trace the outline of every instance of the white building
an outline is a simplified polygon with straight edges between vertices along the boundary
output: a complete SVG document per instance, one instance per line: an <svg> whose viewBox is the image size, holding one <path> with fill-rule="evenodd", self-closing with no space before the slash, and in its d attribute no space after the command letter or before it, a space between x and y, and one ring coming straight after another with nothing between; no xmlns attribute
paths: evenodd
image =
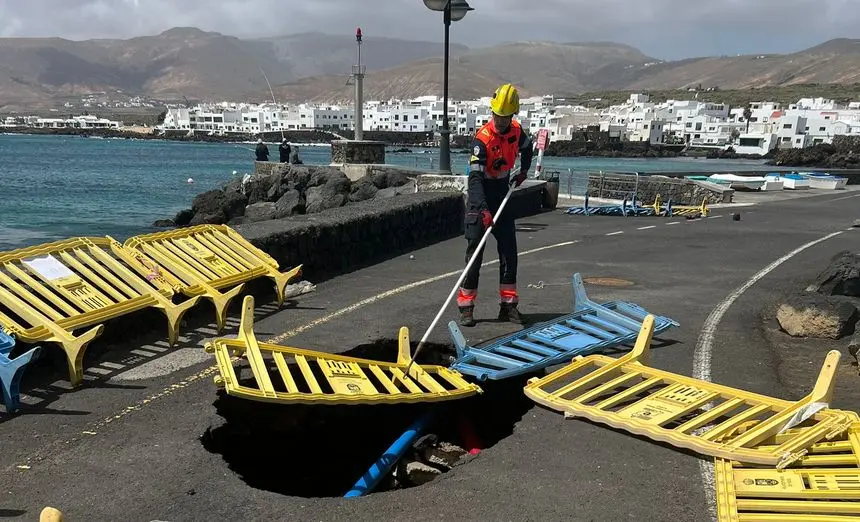
<svg viewBox="0 0 860 522"><path fill-rule="evenodd" d="M123 126L123 122L106 119L91 115L83 115L69 118L34 118L30 119L30 126L38 128L72 128L87 129L110 128L116 129Z"/></svg>
<svg viewBox="0 0 860 522"><path fill-rule="evenodd" d="M631 94L624 103L599 110L578 106L558 104L552 96L536 96L522 99L517 118L526 130L533 135L546 128L552 141L571 139L577 131L587 126L596 125L610 134L610 139L645 141L655 145L680 142L696 147L726 148L733 145L740 153L763 154L774 148L804 147L831 142L837 135L860 135L860 100L843 106L826 98L805 98L789 105L765 101L750 103L750 121L744 118L745 107L729 108L724 104L695 100L670 100L659 103L652 102L647 94ZM290 105L229 103L225 102L189 108L169 107L162 128L229 133L252 133L293 130L327 129L335 132L354 128L354 109L350 106L307 104ZM363 127L365 131L414 132L438 132L442 125L443 102L438 96L424 96L408 100L375 100L364 102ZM454 135L471 135L492 119L488 96L475 100L448 100L449 127ZM110 125L104 122L83 120L70 123L60 119L43 119L31 124L45 126L82 125Z"/></svg>
<svg viewBox="0 0 860 522"><path fill-rule="evenodd" d="M661 144L665 142L664 131L665 121L660 119L654 119L648 118L628 124L628 140L641 142L646 141L653 145Z"/></svg>
<svg viewBox="0 0 860 522"><path fill-rule="evenodd" d="M777 135L769 133L751 133L740 135L736 146L733 147L738 154L763 155L767 154L770 150L774 149L777 143Z"/></svg>

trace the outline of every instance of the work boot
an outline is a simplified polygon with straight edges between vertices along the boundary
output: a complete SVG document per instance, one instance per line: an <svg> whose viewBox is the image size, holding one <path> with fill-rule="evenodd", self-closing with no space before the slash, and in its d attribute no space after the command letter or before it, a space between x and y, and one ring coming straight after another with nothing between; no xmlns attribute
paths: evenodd
<svg viewBox="0 0 860 522"><path fill-rule="evenodd" d="M517 304L511 304L501 303L498 318L501 321L507 321L518 324L523 324L523 319L520 313L517 308Z"/></svg>
<svg viewBox="0 0 860 522"><path fill-rule="evenodd" d="M460 325L466 327L473 327L476 323L474 319L473 314L474 307L459 307L460 315Z"/></svg>

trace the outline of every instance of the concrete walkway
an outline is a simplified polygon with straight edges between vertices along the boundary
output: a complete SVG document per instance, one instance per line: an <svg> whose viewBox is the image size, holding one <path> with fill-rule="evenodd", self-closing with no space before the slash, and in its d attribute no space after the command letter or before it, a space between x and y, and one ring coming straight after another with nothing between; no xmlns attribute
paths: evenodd
<svg viewBox="0 0 860 522"><path fill-rule="evenodd" d="M146 340L109 348L99 360L97 351L84 361L91 379L83 389L64 393L62 372L24 383L25 394L51 396L14 417L0 416L0 470L3 480L0 515L31 521L45 504L61 508L70 520L305 520L708 520L711 489L708 460L587 422L571 420L512 396L509 409L499 412L511 418L511 433L471 461L423 487L377 494L359 500L290 497L248 485L289 481L311 457L356 443L374 427L358 422L309 446L292 446L279 430L268 439L254 441L257 464L252 477L248 463L209 452L202 443L233 409L253 407L219 399L213 383L212 360L198 345L214 332L201 324L172 352ZM714 211L707 220L567 216L558 211L518 220L520 309L534 320L545 320L571 311L570 276L622 278L633 283L627 286L586 286L590 296L597 301L624 299L680 321L681 327L664 333L650 363L656 367L776 396L794 399L806 393L812 382L779 382L776 371L780 362L762 336L760 313L781 294L803 286L840 250L860 248L860 232L848 228L859 213L854 191L771 200L740 209L741 221L730 220L730 209ZM465 241L455 239L320 283L315 292L298 298L282 312L258 299L257 336L296 346L339 353L395 334L400 326L409 326L414 340L420 338L463 266ZM483 268L476 327L465 331L472 345L512 332L517 326L495 321L497 264ZM312 422L319 413L287 407L268 413L289 422ZM858 410L860 396L837 396L835 406ZM440 323L430 340L448 343L446 328ZM858 378L844 357L839 379ZM809 353L809 365L820 365L824 353ZM234 334L237 316L234 308L228 334ZM495 260L493 239L484 260ZM453 304L443 322L457 317Z"/></svg>

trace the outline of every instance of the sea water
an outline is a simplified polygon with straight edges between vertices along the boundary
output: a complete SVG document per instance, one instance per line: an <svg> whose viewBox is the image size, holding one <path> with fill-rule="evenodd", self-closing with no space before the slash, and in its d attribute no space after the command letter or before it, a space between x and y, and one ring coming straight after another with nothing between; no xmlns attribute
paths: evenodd
<svg viewBox="0 0 860 522"><path fill-rule="evenodd" d="M195 195L222 185L233 177L253 172L254 144L198 143L149 140L84 138L72 136L0 135L0 251L78 236L109 235L120 241L137 234L154 231L151 225L155 220L172 217L181 209L189 208ZM762 162L670 159L563 158L546 157L543 162L544 170L558 170L565 174L569 168L574 170L638 172L672 171L751 170L761 168ZM438 169L438 150L410 146L411 153L387 152L386 162L419 169ZM306 165L327 165L330 161L330 148L323 146L300 146L300 157ZM452 154L452 172L459 174L465 173L468 155L455 150ZM270 159L278 161L277 143L269 144Z"/></svg>

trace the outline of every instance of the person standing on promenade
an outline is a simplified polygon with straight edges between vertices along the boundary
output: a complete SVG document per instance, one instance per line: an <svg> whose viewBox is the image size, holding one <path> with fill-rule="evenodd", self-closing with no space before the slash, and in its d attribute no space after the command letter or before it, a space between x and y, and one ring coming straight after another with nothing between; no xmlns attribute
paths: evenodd
<svg viewBox="0 0 860 522"><path fill-rule="evenodd" d="M519 91L510 83L497 88L491 101L492 119L477 131L472 143L468 180L468 200L465 220L466 258L467 263L475 251L486 229L492 225L492 233L496 239L499 258L500 280L499 290L500 304L498 319L523 324L523 319L517 307L519 302L516 283L517 269L517 250L514 219L505 213L493 220L512 182L517 188L526 178L533 156L532 141L513 116L519 112ZM461 326L475 326L474 309L483 254L483 248L467 274L458 293L457 300ZM520 169L511 180L511 172L519 154L521 159Z"/></svg>
<svg viewBox="0 0 860 522"><path fill-rule="evenodd" d="M289 162L290 158L291 148L286 138L284 138L279 146L279 158L281 163L285 163Z"/></svg>
<svg viewBox="0 0 860 522"><path fill-rule="evenodd" d="M267 146L263 141L262 138L258 138L257 144L255 149L256 161L264 162L268 162L269 158L269 150Z"/></svg>
<svg viewBox="0 0 860 522"><path fill-rule="evenodd" d="M303 164L303 161L300 159L298 151L298 146L294 147L293 146L291 153L289 162L294 165L298 165Z"/></svg>

